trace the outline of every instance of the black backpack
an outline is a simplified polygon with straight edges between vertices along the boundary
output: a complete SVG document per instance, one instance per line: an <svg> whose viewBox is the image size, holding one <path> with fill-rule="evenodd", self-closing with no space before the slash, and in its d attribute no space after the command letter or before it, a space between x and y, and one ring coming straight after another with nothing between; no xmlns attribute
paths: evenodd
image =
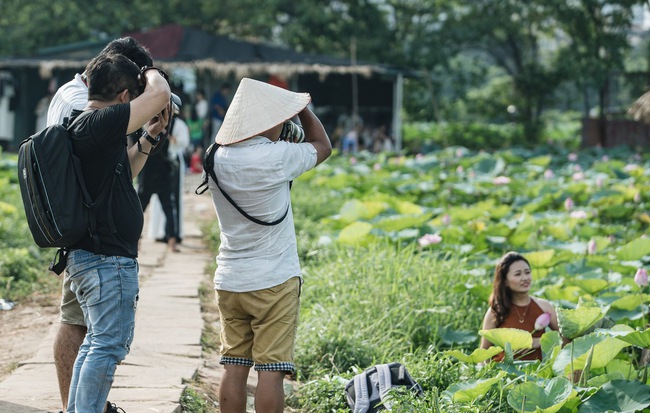
<svg viewBox="0 0 650 413"><path fill-rule="evenodd" d="M115 180L115 176L121 172L122 164L117 165L111 184L106 186L94 202L88 193L82 173L80 159L74 154L70 137L72 127L79 120L91 112L85 112L78 116L68 125L52 125L38 132L21 142L18 155L18 179L27 220L34 241L40 247L55 247L59 249L49 269L59 275L66 267L67 248L79 242L89 233L93 239L98 250L100 240L96 234L96 208L111 189Z"/></svg>
<svg viewBox="0 0 650 413"><path fill-rule="evenodd" d="M423 396L423 391L421 387L409 374L404 365L397 362L392 363L376 365L353 377L345 386L346 397L348 405L353 413L373 413L383 410L391 410L391 404L389 396L390 389L399 388L410 391L419 396Z"/></svg>

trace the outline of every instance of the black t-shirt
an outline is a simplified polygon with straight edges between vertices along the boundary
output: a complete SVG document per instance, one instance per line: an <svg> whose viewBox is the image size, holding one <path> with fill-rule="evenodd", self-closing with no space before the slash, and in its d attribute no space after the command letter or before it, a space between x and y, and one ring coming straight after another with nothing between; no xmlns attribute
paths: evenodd
<svg viewBox="0 0 650 413"><path fill-rule="evenodd" d="M92 239L89 235L71 249L83 249L98 254L113 256L137 257L138 240L142 231L144 218L142 208L133 185L132 174L128 158L126 133L130 115L130 105L127 103L114 105L94 111L75 124L72 135L74 153L81 159L82 171L90 196L95 200L102 193L102 189L110 186L117 166L121 163L121 173L117 174L111 190L107 193L97 209L97 232L100 243L98 252ZM72 113L73 118L80 112L76 111ZM111 216L113 225L109 225Z"/></svg>

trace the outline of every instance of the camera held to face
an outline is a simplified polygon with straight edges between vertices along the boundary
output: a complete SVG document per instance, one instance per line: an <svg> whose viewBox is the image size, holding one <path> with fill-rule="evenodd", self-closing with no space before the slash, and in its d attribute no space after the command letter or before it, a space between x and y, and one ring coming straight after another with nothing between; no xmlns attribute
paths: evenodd
<svg viewBox="0 0 650 413"><path fill-rule="evenodd" d="M182 101L179 96L173 93L171 93L170 103L171 109L170 117L175 117L179 115L181 106L182 106Z"/></svg>
<svg viewBox="0 0 650 413"><path fill-rule="evenodd" d="M304 129L300 126L290 120L284 122L279 138L281 140L293 143L300 143L304 141L305 137Z"/></svg>

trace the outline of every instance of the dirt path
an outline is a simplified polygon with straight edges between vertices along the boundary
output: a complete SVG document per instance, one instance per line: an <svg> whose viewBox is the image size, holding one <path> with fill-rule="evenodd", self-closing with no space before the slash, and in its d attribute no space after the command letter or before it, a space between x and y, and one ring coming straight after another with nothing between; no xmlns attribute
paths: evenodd
<svg viewBox="0 0 650 413"><path fill-rule="evenodd" d="M58 322L58 309L59 296L43 297L34 303L18 304L11 310L0 312L0 382L6 377L17 367L19 363L32 357L36 352L42 340L47 334L52 325Z"/></svg>

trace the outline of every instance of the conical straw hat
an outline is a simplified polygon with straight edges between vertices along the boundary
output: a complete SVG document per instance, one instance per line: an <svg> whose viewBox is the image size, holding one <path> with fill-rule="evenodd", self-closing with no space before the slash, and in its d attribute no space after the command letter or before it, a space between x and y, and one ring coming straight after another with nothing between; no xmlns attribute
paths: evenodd
<svg viewBox="0 0 650 413"><path fill-rule="evenodd" d="M312 97L307 93L297 93L259 81L248 78L243 78L240 83L225 116L222 124L215 138L216 144L225 145L243 141L255 136L291 118L303 110L309 103Z"/></svg>

